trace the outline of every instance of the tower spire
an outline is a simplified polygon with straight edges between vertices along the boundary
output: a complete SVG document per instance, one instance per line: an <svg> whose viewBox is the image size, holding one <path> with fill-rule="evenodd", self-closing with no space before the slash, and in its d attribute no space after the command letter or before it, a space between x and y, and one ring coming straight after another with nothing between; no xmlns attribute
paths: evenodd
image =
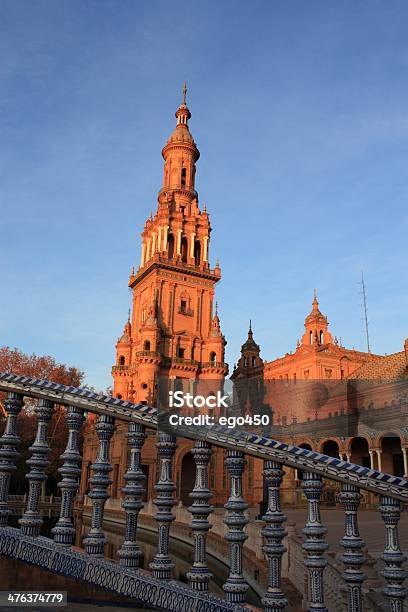
<svg viewBox="0 0 408 612"><path fill-rule="evenodd" d="M314 295L313 306L313 310L316 311L318 310L318 306L319 304L317 299L317 295L316 288L314 288Z"/></svg>
<svg viewBox="0 0 408 612"><path fill-rule="evenodd" d="M186 105L186 101L187 89L186 81L184 81L183 92L183 105Z"/></svg>

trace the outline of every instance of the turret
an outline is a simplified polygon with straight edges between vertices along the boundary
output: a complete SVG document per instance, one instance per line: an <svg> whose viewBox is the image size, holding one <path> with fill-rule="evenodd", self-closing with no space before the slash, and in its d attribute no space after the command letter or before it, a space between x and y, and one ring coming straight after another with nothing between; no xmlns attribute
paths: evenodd
<svg viewBox="0 0 408 612"><path fill-rule="evenodd" d="M315 289L314 292L314 297L312 305L312 310L305 320L305 332L302 337L301 343L305 346L309 345L316 348L324 344L331 344L333 341L331 333L328 330L329 323L327 317L321 313Z"/></svg>

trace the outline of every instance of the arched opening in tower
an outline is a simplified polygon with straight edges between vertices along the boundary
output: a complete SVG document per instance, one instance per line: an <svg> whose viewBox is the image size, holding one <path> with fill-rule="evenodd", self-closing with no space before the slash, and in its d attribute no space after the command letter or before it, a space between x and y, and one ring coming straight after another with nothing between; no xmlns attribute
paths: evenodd
<svg viewBox="0 0 408 612"><path fill-rule="evenodd" d="M194 253L195 265L200 265L201 259L201 245L200 241L195 241L194 248Z"/></svg>
<svg viewBox="0 0 408 612"><path fill-rule="evenodd" d="M173 259L174 255L174 244L175 246L174 238L173 234L170 233L168 236L168 257L169 259Z"/></svg>
<svg viewBox="0 0 408 612"><path fill-rule="evenodd" d="M185 237L183 237L181 241L181 253L182 261L183 263L187 263L188 245L187 238Z"/></svg>

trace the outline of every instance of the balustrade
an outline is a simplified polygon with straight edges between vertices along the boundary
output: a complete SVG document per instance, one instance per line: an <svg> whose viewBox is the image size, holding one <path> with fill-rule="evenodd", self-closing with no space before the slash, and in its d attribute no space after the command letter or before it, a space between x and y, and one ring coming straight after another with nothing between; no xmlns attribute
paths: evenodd
<svg viewBox="0 0 408 612"><path fill-rule="evenodd" d="M399 542L398 527L401 511L401 505L400 501L390 497L382 495L380 498L380 504L379 509L385 526L386 534L386 543L382 558L385 564L385 568L382 572L383 577L387 580L387 584L382 591L389 600L391 612L402 612L404 600L407 594L407 590L403 587L403 583L407 576L407 572L401 567L407 558L401 551Z"/></svg>
<svg viewBox="0 0 408 612"><path fill-rule="evenodd" d="M188 586L171 580L174 564L169 554L169 544L175 518L173 508L176 503L173 464L176 448L176 437L160 431L157 438L158 468L154 517L157 529L157 551L150 565L153 574L138 571L141 553L137 536L138 516L143 506L144 480L140 455L147 435L145 428L157 429L157 415L154 409L113 398L105 398L84 390L77 393L70 388L30 379L25 393L24 385L2 386L2 380L10 380L10 375L0 375L0 390L9 390L4 406L7 415L4 432L0 440L0 554L30 562L76 578L80 576L80 567L94 568L83 572L84 580L93 580L107 570L118 577L116 586L108 588L122 594L126 591L150 607L148 593L157 593L155 607L169 610L194 609L244 612L249 582L254 579L254 568L244 567L243 561L250 558L247 539L248 505L243 496L243 476L246 463L246 454L263 458L267 503L263 523L251 523L252 547L257 546L257 553L264 556L268 566L267 587L261 599L265 612L281 612L290 607L281 574L289 565L299 573L304 570L307 581L303 595L303 608L313 612L328 612L346 605L348 612L360 612L364 609L375 610L376 597L383 609L386 600L389 612L403 612L407 591L404 585L407 574L404 567L406 559L399 544L398 527L403 502L408 503L408 481L344 462L340 465L326 456L251 435L238 437L213 430L207 440L194 439L195 432L186 431L186 436L195 441L191 451L195 465L195 480L190 508L193 560L187 575ZM110 478L109 447L115 428L115 419L128 420L128 464L124 479L124 540L118 552L119 563L102 559L107 539L102 528ZM47 433L55 403L66 405L68 441L61 459L59 490L61 494L59 518L52 532L54 539L38 538L42 526L40 495L45 483L49 451ZM380 492L379 511L385 526L385 546L383 554L385 587L376 590L374 599L364 588L365 545L360 535L357 515L363 491ZM6 526L13 500L9 495L11 475L15 469L18 452L17 418L23 406L23 398L37 388L35 412L38 423L35 439L30 449L27 504L18 529ZM80 432L84 419L84 409L97 414L95 428L99 444L90 482L91 528L83 543L86 554L72 547L74 535L73 508L81 474ZM323 491L323 476L341 483L338 498L344 510L344 535L340 541L342 566L332 563L327 555L326 528L322 522L320 510ZM294 537L294 529L288 525L289 537L284 527L286 518L281 506L281 489L285 465L303 470L302 487L308 504L303 543ZM211 494L208 474L213 445L225 448L225 468L229 478L229 489L223 522L228 530L220 529L222 517L219 513L210 537ZM207 564L207 543L223 537L227 543L218 547L219 555L229 551L229 574L224 586L225 600L209 593L212 575ZM128 588L133 575L144 586ZM184 520L188 509L179 509L177 521ZM64 554L68 560L64 566L58 561ZM287 547L292 555L288 562ZM295 584L301 588L301 577Z"/></svg>
<svg viewBox="0 0 408 612"><path fill-rule="evenodd" d="M102 528L103 524L104 505L109 496L107 489L113 483L109 477L112 467L108 459L110 442L114 432L114 418L104 414L99 416L95 428L99 441L98 454L96 460L92 465L93 474L89 481L92 488L89 494L92 504L92 510L91 529L87 536L83 541L84 547L87 553L96 557L102 557L104 553L104 549L107 539Z"/></svg>
<svg viewBox="0 0 408 612"><path fill-rule="evenodd" d="M230 485L230 494L227 502L224 507L228 510L224 522L228 527L228 531L224 537L230 544L230 569L228 578L223 587L227 600L232 603L237 604L245 602L248 585L243 575L242 552L242 548L247 536L244 530L245 526L248 522L248 518L245 515L245 510L249 507L242 496L242 477L246 463L243 451L230 450L226 452L225 465L229 475Z"/></svg>
<svg viewBox="0 0 408 612"><path fill-rule="evenodd" d="M305 526L303 532L306 537L303 547L306 553L305 564L308 575L308 588L309 612L328 612L327 608L324 604L324 595L323 572L327 562L323 555L329 545L323 540L327 530L322 524L320 512L320 500L323 489L322 476L306 471L303 475L302 485L307 501L307 521Z"/></svg>
<svg viewBox="0 0 408 612"><path fill-rule="evenodd" d="M130 453L129 465L124 477L126 485L122 490L126 497L122 505L126 514L126 518L125 539L118 553L122 566L138 568L141 551L136 539L137 523L138 515L143 505L142 499L144 489L143 485L145 477L141 468L141 451L146 438L145 427L141 424L130 422L128 429L128 446Z"/></svg>
<svg viewBox="0 0 408 612"><path fill-rule="evenodd" d="M47 478L45 470L49 463L47 457L51 449L48 444L47 439L48 426L52 416L54 408L54 403L46 399L40 399L34 409L37 416L38 424L36 437L33 444L29 449L31 453L31 457L27 461L31 468L26 477L29 483L29 490L26 510L19 522L21 526L22 533L27 536L35 536L39 535L43 520L39 509L39 505L42 487Z"/></svg>
<svg viewBox="0 0 408 612"><path fill-rule="evenodd" d="M57 470L62 476L62 480L57 484L61 491L61 502L60 515L57 524L53 529L54 541L67 546L73 543L75 536L75 528L72 521L73 508L75 495L79 486L79 478L81 474L81 463L82 459L79 450L79 435L84 419L84 411L80 408L68 405L67 410L68 440L66 448L61 457L65 463Z"/></svg>
<svg viewBox="0 0 408 612"><path fill-rule="evenodd" d="M209 583L212 575L207 566L206 561L206 539L207 533L211 527L208 518L213 509L208 502L211 498L212 494L208 487L208 468L212 453L211 446L205 441L197 440L194 447L191 452L193 456L196 466L196 476L194 489L190 494L193 500L193 502L189 509L192 515L192 526L194 541L194 562L187 576L191 588L207 592Z"/></svg>
<svg viewBox="0 0 408 612"><path fill-rule="evenodd" d="M339 494L340 500L344 509L345 517L345 534L340 543L344 548L344 553L341 557L345 567L343 575L348 587L348 608L349 612L362 612L363 608L362 594L361 587L366 575L361 570L365 557L362 551L364 542L360 536L357 515L357 511L362 497L358 489L355 485L344 483Z"/></svg>
<svg viewBox="0 0 408 612"><path fill-rule="evenodd" d="M283 539L287 534L282 525L286 520L286 517L281 510L280 493L280 488L284 474L280 464L275 461L264 461L264 476L268 493L266 514L262 517L266 524L262 530L262 534L266 542L262 549L268 560L268 588L262 600L263 608L268 612L279 612L286 609L288 601L282 590L281 585L282 558L287 549L282 543Z"/></svg>
<svg viewBox="0 0 408 612"><path fill-rule="evenodd" d="M4 402L5 410L7 414L7 418L4 432L0 440L0 527L7 525L9 515L12 511L8 503L8 498L12 473L16 470L16 464L19 454L17 450L20 440L16 430L17 420L18 415L21 411L24 403L22 394L10 392Z"/></svg>
<svg viewBox="0 0 408 612"><path fill-rule="evenodd" d="M173 481L173 461L176 448L176 439L172 435L159 431L157 444L159 459L159 479L155 487L158 496L154 501L158 512L154 515L158 525L158 541L157 552L153 560L150 564L154 576L162 580L170 580L174 564L169 555L169 548L170 526L175 518L171 508L177 503L174 497L175 485Z"/></svg>

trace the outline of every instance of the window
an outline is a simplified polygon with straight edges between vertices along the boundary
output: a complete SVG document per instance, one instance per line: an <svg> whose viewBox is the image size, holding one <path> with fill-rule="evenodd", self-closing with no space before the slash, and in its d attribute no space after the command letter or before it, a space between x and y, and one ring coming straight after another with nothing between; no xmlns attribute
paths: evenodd
<svg viewBox="0 0 408 612"><path fill-rule="evenodd" d="M122 354L121 356L119 356L118 364L122 366L125 365L125 358Z"/></svg>
<svg viewBox="0 0 408 612"><path fill-rule="evenodd" d="M182 299L180 305L180 312L184 314L186 313L187 307L187 301Z"/></svg>
<svg viewBox="0 0 408 612"><path fill-rule="evenodd" d="M309 335L310 341L310 345L314 344L313 343L313 333L311 330Z"/></svg>
<svg viewBox="0 0 408 612"><path fill-rule="evenodd" d="M173 234L169 234L168 237L168 258L171 259L174 257L174 238Z"/></svg>
<svg viewBox="0 0 408 612"><path fill-rule="evenodd" d="M254 368L256 365L256 357L254 356L252 356L252 367Z"/></svg>
<svg viewBox="0 0 408 612"><path fill-rule="evenodd" d="M244 367L248 367L247 357L245 355L244 360L244 362L243 363Z"/></svg>
<svg viewBox="0 0 408 612"><path fill-rule="evenodd" d="M184 359L185 357L185 348L179 347L178 348L178 357Z"/></svg>
<svg viewBox="0 0 408 612"><path fill-rule="evenodd" d="M184 186L186 185L186 168L182 168L181 175L181 185Z"/></svg>
<svg viewBox="0 0 408 612"><path fill-rule="evenodd" d="M146 340L144 343L144 351L150 351L151 349L151 345L149 340Z"/></svg>
<svg viewBox="0 0 408 612"><path fill-rule="evenodd" d="M215 352L211 352L210 355L210 363L213 365L217 364L216 363L216 354Z"/></svg>
<svg viewBox="0 0 408 612"><path fill-rule="evenodd" d="M320 330L320 344L323 344L324 342L324 335L322 330Z"/></svg>
<svg viewBox="0 0 408 612"><path fill-rule="evenodd" d="M188 245L187 238L185 237L183 237L181 241L181 251L182 261L183 263L187 263L188 249Z"/></svg>
<svg viewBox="0 0 408 612"><path fill-rule="evenodd" d="M199 241L195 241L194 248L194 253L195 265L200 265L201 257L201 245Z"/></svg>

